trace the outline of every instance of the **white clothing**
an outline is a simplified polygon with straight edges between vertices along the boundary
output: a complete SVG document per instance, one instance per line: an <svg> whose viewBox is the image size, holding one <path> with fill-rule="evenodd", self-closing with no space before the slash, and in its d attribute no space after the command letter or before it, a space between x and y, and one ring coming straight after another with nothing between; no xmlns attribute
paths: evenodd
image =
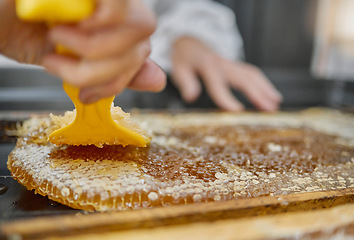
<svg viewBox="0 0 354 240"><path fill-rule="evenodd" d="M155 12L157 17L157 29L151 38L152 52L150 57L166 71L171 70L171 61L170 57L171 49L175 40L182 36L192 36L204 42L208 47L221 56L231 60L239 59L243 57L243 42L236 26L235 16L232 10L218 3L211 0L144 0L145 4ZM0 66L5 67L27 67L32 65L19 64L0 55Z"/></svg>
<svg viewBox="0 0 354 240"><path fill-rule="evenodd" d="M204 42L208 47L221 56L231 60L243 58L243 42L236 26L235 16L232 10L222 4L209 0L144 0L145 4L151 8L156 13L157 19L157 29L151 38L152 52L150 57L165 70L168 71L171 69L171 49L175 40L182 36L189 36L194 37Z"/></svg>

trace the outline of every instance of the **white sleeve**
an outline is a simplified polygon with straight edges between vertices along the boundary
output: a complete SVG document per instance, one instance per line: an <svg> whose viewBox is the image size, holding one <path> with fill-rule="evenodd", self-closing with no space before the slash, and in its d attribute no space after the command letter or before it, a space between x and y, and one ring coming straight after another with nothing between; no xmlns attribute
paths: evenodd
<svg viewBox="0 0 354 240"><path fill-rule="evenodd" d="M145 0L145 3L150 6L157 16L157 29L151 38L152 48L151 58L165 70L168 71L171 69L171 62L170 57L171 53L171 49L175 40L182 36L189 36L194 37L204 42L208 47L221 56L233 60L243 58L243 44L242 39L236 25L235 15L231 9L216 2L209 0Z"/></svg>
<svg viewBox="0 0 354 240"><path fill-rule="evenodd" d="M44 68L38 65L29 64L23 63L18 62L13 59L9 58L8 57L1 54L0 55L0 68L37 68L39 69Z"/></svg>

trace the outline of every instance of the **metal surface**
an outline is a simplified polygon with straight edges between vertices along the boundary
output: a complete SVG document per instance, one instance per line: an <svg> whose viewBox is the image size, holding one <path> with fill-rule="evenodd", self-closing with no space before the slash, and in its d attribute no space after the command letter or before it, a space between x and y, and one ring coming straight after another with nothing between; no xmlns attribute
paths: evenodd
<svg viewBox="0 0 354 240"><path fill-rule="evenodd" d="M5 128L10 129L15 125L16 121L8 121L10 120L2 121L0 120L0 172L0 223L11 220L35 217L40 216L56 215L61 214L74 213L79 211L52 201L45 197L36 194L32 191L28 191L25 187L19 184L16 180L12 178L7 166L7 160L10 153L15 146L15 138L6 134Z"/></svg>

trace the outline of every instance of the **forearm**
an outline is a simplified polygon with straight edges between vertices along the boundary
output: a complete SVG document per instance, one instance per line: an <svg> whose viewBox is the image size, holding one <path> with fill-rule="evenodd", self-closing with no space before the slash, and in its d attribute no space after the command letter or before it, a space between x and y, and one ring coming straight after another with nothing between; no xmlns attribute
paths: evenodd
<svg viewBox="0 0 354 240"><path fill-rule="evenodd" d="M8 44L8 40L7 37L9 34L11 27L12 23L14 22L16 18L15 11L15 1L13 0L0 0L0 52L3 54Z"/></svg>
<svg viewBox="0 0 354 240"><path fill-rule="evenodd" d="M15 8L15 0L0 0L0 53L8 57L23 63L40 64L44 54L52 49L52 45L47 40L47 26L42 23L26 23L17 18Z"/></svg>

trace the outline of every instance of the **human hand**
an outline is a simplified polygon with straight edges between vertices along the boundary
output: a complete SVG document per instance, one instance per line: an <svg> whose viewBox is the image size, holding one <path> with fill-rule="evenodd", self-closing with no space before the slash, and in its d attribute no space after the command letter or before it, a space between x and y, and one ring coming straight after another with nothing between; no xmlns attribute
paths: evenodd
<svg viewBox="0 0 354 240"><path fill-rule="evenodd" d="M17 17L15 7L15 0L0 0L0 53L17 61L23 63L35 64L39 65L43 57L47 54L54 51L54 44L47 39L48 29L46 23L31 23L22 21Z"/></svg>
<svg viewBox="0 0 354 240"><path fill-rule="evenodd" d="M138 0L97 0L97 7L93 15L87 19L77 24L58 25L50 29L43 23L26 23L18 19L15 14L14 0L0 0L0 28L0 43L0 52L21 62L45 65L48 71L62 78L67 83L80 88L80 99L86 103L94 102L101 98L111 96L119 93L127 87L137 90L154 91L160 91L165 85L165 76L161 69L148 58L150 51L149 37L155 29L155 20L153 14ZM55 44L60 44L74 53L75 57L56 54L54 48Z"/></svg>
<svg viewBox="0 0 354 240"><path fill-rule="evenodd" d="M222 58L214 53L200 41L191 37L182 37L175 42L173 49L172 59L173 65L171 73L175 85L179 89L183 99L187 102L194 102L202 92L201 83L197 77L201 78L209 95L216 105L225 110L230 111L241 111L244 107L233 95L230 88L238 89L245 94L252 103L259 109L265 111L273 111L277 110L282 99L281 95L273 86L263 73L256 66L241 62L235 62Z"/></svg>

